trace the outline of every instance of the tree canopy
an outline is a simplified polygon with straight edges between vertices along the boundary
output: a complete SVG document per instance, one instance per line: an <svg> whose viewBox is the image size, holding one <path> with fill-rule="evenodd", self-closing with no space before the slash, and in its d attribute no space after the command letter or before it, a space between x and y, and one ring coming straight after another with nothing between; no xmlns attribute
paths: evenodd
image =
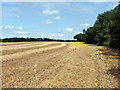
<svg viewBox="0 0 120 90"><path fill-rule="evenodd" d="M74 39L77 39L79 41L84 41L84 42L93 44L102 45L109 46L115 48L120 49L120 3L118 3L118 5L112 10L104 12L103 13L98 15L97 19L92 27L89 27L86 31L85 29L83 34L78 34L74 36Z"/></svg>

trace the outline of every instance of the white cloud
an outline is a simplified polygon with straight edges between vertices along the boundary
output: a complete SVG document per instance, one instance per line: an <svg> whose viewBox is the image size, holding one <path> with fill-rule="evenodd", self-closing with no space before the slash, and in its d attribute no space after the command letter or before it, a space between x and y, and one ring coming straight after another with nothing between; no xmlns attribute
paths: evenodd
<svg viewBox="0 0 120 90"><path fill-rule="evenodd" d="M22 27L17 27L17 29L21 30L22 29L24 28Z"/></svg>
<svg viewBox="0 0 120 90"><path fill-rule="evenodd" d="M89 26L89 24L84 24L84 26Z"/></svg>
<svg viewBox="0 0 120 90"><path fill-rule="evenodd" d="M80 26L83 26L88 27L90 25L86 23L87 24L80 24Z"/></svg>
<svg viewBox="0 0 120 90"><path fill-rule="evenodd" d="M62 19L60 18L62 17L58 16L54 18L55 20Z"/></svg>
<svg viewBox="0 0 120 90"><path fill-rule="evenodd" d="M55 35L56 34L51 34L50 37L54 37Z"/></svg>
<svg viewBox="0 0 120 90"><path fill-rule="evenodd" d="M0 26L0 28L1 28L5 30L22 30L24 28L22 27L16 27L12 25L8 25L4 26Z"/></svg>
<svg viewBox="0 0 120 90"><path fill-rule="evenodd" d="M52 24L52 21L48 20L47 21L46 19L45 24Z"/></svg>
<svg viewBox="0 0 120 90"><path fill-rule="evenodd" d="M27 34L27 32L21 31L14 31L14 33L21 34Z"/></svg>
<svg viewBox="0 0 120 90"><path fill-rule="evenodd" d="M58 14L60 12L57 10L51 10L45 9L47 10L43 10L42 13L46 15Z"/></svg>
<svg viewBox="0 0 120 90"><path fill-rule="evenodd" d="M8 29L12 29L16 28L12 25L7 25L1 28L8 30Z"/></svg>
<svg viewBox="0 0 120 90"><path fill-rule="evenodd" d="M78 33L74 33L74 35L79 34L84 32L76 32Z"/></svg>
<svg viewBox="0 0 120 90"><path fill-rule="evenodd" d="M71 32L72 30L72 28L66 28L67 31Z"/></svg>
<svg viewBox="0 0 120 90"><path fill-rule="evenodd" d="M65 35L59 33L56 35L60 36L64 36Z"/></svg>

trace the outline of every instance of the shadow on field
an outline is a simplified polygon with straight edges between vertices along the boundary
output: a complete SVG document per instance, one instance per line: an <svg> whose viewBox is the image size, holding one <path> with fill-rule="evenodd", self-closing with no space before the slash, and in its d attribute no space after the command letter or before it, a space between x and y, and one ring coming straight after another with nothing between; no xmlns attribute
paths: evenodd
<svg viewBox="0 0 120 90"><path fill-rule="evenodd" d="M116 68L112 68L106 72L108 73L106 74L112 74L110 75L114 76L115 79L118 79L118 88L120 88L120 66Z"/></svg>
<svg viewBox="0 0 120 90"><path fill-rule="evenodd" d="M108 60L113 59L117 59L118 61L118 67L113 67L107 71L107 74L109 74L113 76L114 76L115 79L118 79L118 84L119 86L118 87L120 88L120 51L119 50L106 47L105 49L100 49L98 50L102 52L99 54L106 56L107 56Z"/></svg>
<svg viewBox="0 0 120 90"><path fill-rule="evenodd" d="M120 51L116 49L108 48L107 47L103 49L97 49L102 52L101 55L108 56L108 59L118 59L120 62Z"/></svg>
<svg viewBox="0 0 120 90"><path fill-rule="evenodd" d="M116 67L118 68L111 68L110 71L109 69L107 73L113 75L116 79L120 79L120 67Z"/></svg>

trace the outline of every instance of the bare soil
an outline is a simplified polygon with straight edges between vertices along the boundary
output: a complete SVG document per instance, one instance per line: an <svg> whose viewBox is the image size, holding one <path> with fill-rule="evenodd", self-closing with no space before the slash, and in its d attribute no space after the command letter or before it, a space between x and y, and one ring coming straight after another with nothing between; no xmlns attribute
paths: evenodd
<svg viewBox="0 0 120 90"><path fill-rule="evenodd" d="M120 75L119 70L119 59L120 61L119 51L107 48L107 47L93 45L89 44L85 44L80 42L12 42L8 43L2 43L2 51L4 53L0 56L2 59L2 88L54 88L119 88Z"/></svg>

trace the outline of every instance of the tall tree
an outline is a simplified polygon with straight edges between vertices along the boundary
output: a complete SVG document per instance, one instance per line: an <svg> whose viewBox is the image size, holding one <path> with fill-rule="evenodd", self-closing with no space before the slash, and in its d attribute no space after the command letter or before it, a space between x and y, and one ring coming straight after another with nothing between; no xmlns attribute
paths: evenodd
<svg viewBox="0 0 120 90"><path fill-rule="evenodd" d="M110 38L110 47L112 47L120 49L120 2L119 2L117 7L113 10L112 9L111 17L111 21L109 25L109 28L110 32L109 30Z"/></svg>

